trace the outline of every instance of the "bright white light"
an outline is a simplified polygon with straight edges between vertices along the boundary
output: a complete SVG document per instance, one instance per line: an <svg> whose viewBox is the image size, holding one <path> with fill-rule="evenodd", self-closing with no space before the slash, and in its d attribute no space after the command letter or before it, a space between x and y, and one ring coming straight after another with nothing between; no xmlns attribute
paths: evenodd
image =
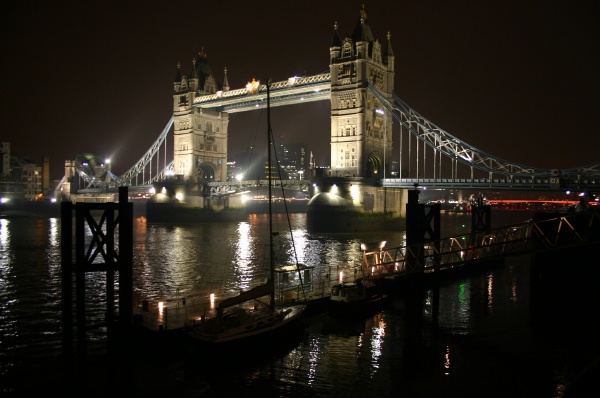
<svg viewBox="0 0 600 398"><path fill-rule="evenodd" d="M342 283L343 281L344 275L343 271L340 271L339 276L339 283Z"/></svg>
<svg viewBox="0 0 600 398"><path fill-rule="evenodd" d="M112 163L111 162L111 160L112 159L109 158L105 159L105 163L108 164Z"/></svg>
<svg viewBox="0 0 600 398"><path fill-rule="evenodd" d="M243 179L244 175L242 174L238 174L236 177L237 180L239 181L243 181Z"/></svg>
<svg viewBox="0 0 600 398"><path fill-rule="evenodd" d="M9 200L10 199L4 197L0 199L0 202L3 203L7 203Z"/></svg>
<svg viewBox="0 0 600 398"><path fill-rule="evenodd" d="M163 314L164 304L163 302L159 302L158 304L159 314Z"/></svg>
<svg viewBox="0 0 600 398"><path fill-rule="evenodd" d="M350 193L353 201L357 201L359 198L359 194L360 192L358 186L354 184L355 185L351 185L350 189Z"/></svg>

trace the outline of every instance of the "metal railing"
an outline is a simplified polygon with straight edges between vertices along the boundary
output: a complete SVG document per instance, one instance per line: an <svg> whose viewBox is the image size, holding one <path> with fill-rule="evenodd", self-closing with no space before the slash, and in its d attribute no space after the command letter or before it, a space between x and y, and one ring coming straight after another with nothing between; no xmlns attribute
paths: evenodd
<svg viewBox="0 0 600 398"><path fill-rule="evenodd" d="M418 273L439 272L478 262L488 262L512 255L524 254L550 250L574 248L593 243L600 243L600 209L593 208L587 211L568 213L540 213L540 218L525 223L494 229L486 233L476 233L456 236L409 246L363 250L362 273L364 279L375 279L401 276Z"/></svg>

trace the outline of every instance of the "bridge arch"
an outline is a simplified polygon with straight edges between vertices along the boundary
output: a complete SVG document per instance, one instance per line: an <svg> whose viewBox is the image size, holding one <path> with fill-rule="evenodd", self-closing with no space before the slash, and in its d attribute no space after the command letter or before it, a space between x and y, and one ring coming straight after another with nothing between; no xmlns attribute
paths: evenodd
<svg viewBox="0 0 600 398"><path fill-rule="evenodd" d="M210 182L215 181L215 176L217 176L218 168L216 164L212 163L206 162L199 164L196 173L197 177L201 180Z"/></svg>
<svg viewBox="0 0 600 398"><path fill-rule="evenodd" d="M384 172L382 155L379 153L371 153L367 158L366 174L365 177L368 178L384 178L383 175Z"/></svg>

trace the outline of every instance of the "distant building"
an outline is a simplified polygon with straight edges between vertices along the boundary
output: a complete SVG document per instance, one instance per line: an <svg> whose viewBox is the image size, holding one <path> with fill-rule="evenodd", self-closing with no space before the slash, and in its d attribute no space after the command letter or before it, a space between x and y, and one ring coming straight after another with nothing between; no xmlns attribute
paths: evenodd
<svg viewBox="0 0 600 398"><path fill-rule="evenodd" d="M266 156L254 153L242 153L237 155L228 162L228 179L233 180L241 178L244 180L257 180L266 179L269 173L273 179L280 179L284 180L293 179L305 179L310 178L309 167L309 155L305 144L297 143L292 144L280 144L276 149L276 160L280 167L280 170L275 169L275 157L273 160L272 170L268 170Z"/></svg>
<svg viewBox="0 0 600 398"><path fill-rule="evenodd" d="M305 179L310 177L307 172L309 165L309 155L305 144L299 143L286 144L284 143L277 148L277 154L280 166L287 176L287 179Z"/></svg>
<svg viewBox="0 0 600 398"><path fill-rule="evenodd" d="M11 154L11 144L3 141L0 145L1 156L0 167L0 199L4 201L9 200L17 200L34 201L46 195L50 196L49 165L48 157L44 157L42 166L30 160Z"/></svg>
<svg viewBox="0 0 600 398"><path fill-rule="evenodd" d="M24 200L28 201L32 201L42 197L43 196L42 183L42 167L30 163L26 163L28 164L23 165L21 172L21 180L23 187Z"/></svg>

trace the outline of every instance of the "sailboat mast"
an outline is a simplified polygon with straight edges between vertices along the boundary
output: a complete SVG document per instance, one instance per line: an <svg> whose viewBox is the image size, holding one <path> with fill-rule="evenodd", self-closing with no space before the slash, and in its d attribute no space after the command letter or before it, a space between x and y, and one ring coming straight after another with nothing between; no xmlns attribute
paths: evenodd
<svg viewBox="0 0 600 398"><path fill-rule="evenodd" d="M272 181L271 158L271 139L272 135L271 133L270 110L270 81L267 80L266 84L267 94L267 141L268 151L267 168L268 190L268 206L269 228L270 272L270 278L273 283L273 288L271 294L270 305L273 310L275 307L274 269L275 267L274 254L272 212Z"/></svg>

